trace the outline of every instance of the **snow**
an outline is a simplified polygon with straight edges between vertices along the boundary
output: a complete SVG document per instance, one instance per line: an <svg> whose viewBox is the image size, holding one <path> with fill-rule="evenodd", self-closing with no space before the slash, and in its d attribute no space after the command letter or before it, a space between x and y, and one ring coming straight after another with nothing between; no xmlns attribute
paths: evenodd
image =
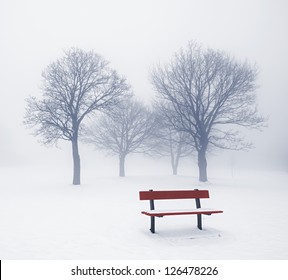
<svg viewBox="0 0 288 280"><path fill-rule="evenodd" d="M287 240L288 228L288 190L287 185L288 173L277 171L254 171L234 170L233 176L224 170L210 170L209 183L200 184L195 175L187 172L177 176L169 175L169 172L157 172L157 168L151 167L155 172L138 172L130 168L128 176L121 178L99 169L82 169L82 186L73 186L68 182L71 176L70 171L59 167L51 168L32 167L8 168L1 167L0 172L1 183L0 190L0 219L1 223L0 240L0 259L69 259L109 259L128 260L175 259L220 259L225 260L284 259L288 259L288 244ZM139 201L139 190L160 189L209 189L210 199L202 200L202 206L224 210L224 214L203 216L203 231L197 229L196 215L173 216L156 219L156 234L151 234L149 230L149 218L140 212L149 209L149 201ZM157 202L157 207L178 207L189 208L189 201L181 199L181 205L177 202Z"/></svg>
<svg viewBox="0 0 288 280"><path fill-rule="evenodd" d="M171 213L170 215L178 214L191 214L199 212L203 213L204 212L208 212L208 213L221 211L222 210L217 210L210 208L200 208L196 209L176 209L156 210L143 211L143 214L149 215L149 214L153 215L158 214L164 214L169 215ZM177 201L178 203L180 202L178 201ZM180 203L181 205L181 202Z"/></svg>

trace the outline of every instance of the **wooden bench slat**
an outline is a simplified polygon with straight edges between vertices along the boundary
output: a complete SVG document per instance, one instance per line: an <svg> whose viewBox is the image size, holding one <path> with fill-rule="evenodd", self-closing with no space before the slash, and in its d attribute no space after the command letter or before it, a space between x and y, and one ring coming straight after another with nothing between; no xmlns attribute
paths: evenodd
<svg viewBox="0 0 288 280"><path fill-rule="evenodd" d="M176 191L172 190L170 191L141 191L139 192L140 200L148 200L177 199L186 199L205 198L209 198L209 191L207 190L178 190Z"/></svg>
<svg viewBox="0 0 288 280"><path fill-rule="evenodd" d="M206 208L199 208L197 209L176 210L158 210L142 211L141 213L149 216L153 216L157 217L173 215L185 215L198 214L202 214L209 215L219 213L223 213L223 211L222 210L218 210Z"/></svg>

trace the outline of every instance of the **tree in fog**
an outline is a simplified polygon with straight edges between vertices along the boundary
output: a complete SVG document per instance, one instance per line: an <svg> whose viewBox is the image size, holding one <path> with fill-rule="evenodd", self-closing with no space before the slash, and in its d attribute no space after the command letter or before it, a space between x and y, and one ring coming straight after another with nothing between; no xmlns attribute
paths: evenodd
<svg viewBox="0 0 288 280"><path fill-rule="evenodd" d="M119 176L124 177L125 175L125 160L127 155L133 153L142 153L146 152L150 149L147 144L153 132L155 131L157 124L155 116L151 110L147 108L139 102L132 99L120 103L111 110L107 112L98 120L85 130L85 134L83 140L88 143L95 145L97 148L106 150L110 153L119 156Z"/></svg>
<svg viewBox="0 0 288 280"><path fill-rule="evenodd" d="M155 67L151 74L151 81L157 93L158 100L161 101L161 110L174 128L178 131L189 133L194 142L193 144L198 154L199 181L207 181L207 166L206 153L209 146L225 149L233 149L237 150L249 148L251 144L247 142L240 136L235 126L253 128L260 128L265 122L264 118L258 115L255 96L256 84L257 70L246 62L241 64L223 52L210 49L204 49L195 43L189 43L187 48L176 53L171 62L163 66Z"/></svg>
<svg viewBox="0 0 288 280"><path fill-rule="evenodd" d="M171 127L165 127L167 128L163 129L162 133L159 138L159 140L163 141L161 143L158 147L159 148L158 153L165 156L169 156L171 164L173 175L177 175L178 173L178 169L179 163L181 158L191 156L193 152L193 148L190 143L186 141L190 138L188 134L182 131L178 131L174 129Z"/></svg>
<svg viewBox="0 0 288 280"><path fill-rule="evenodd" d="M30 97L27 100L27 105L24 123L30 128L34 128L34 134L39 137L44 144L57 144L58 140L63 140L70 141L72 145L73 165L73 185L80 185L80 159L78 145L78 139L81 127L81 124L86 116L91 114L97 110L107 110L117 103L119 99L128 89L125 79L121 78L116 72L108 67L108 62L93 51L86 52L80 49L73 48L65 52L63 57L52 63L43 71L42 75L43 79L42 98Z"/></svg>
<svg viewBox="0 0 288 280"><path fill-rule="evenodd" d="M169 157L172 169L173 175L178 175L178 169L179 163L181 158L191 156L194 150L193 143L190 138L190 134L182 131L178 131L166 120L164 116L158 116L158 128L153 135L152 141L150 141L150 145L152 150L152 154L167 157ZM158 109L155 110L159 113Z"/></svg>

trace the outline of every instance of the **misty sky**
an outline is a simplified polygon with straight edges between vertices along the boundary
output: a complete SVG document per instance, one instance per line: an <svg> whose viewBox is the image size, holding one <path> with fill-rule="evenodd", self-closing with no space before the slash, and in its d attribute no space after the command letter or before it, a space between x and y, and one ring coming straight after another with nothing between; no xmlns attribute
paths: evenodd
<svg viewBox="0 0 288 280"><path fill-rule="evenodd" d="M172 55L191 40L195 40L204 46L223 50L240 61L248 60L252 64L256 63L259 69L258 92L259 110L270 117L269 126L262 133L247 131L247 135L252 137L257 148L251 155L258 153L268 160L277 160L286 154L288 159L288 94L287 90L288 60L288 1L282 0L76 0L0 0L0 56L1 60L0 73L1 80L0 87L1 100L0 121L1 136L0 141L0 164L24 162L28 159L47 154L47 149L39 145L22 124L25 107L24 99L31 95L40 96L41 72L47 65L63 55L63 50L73 47L78 47L87 50L93 49L111 63L112 67L127 78L137 96L143 100L150 101L154 94L148 79L150 70L155 64L168 62ZM70 147L70 142L62 144Z"/></svg>

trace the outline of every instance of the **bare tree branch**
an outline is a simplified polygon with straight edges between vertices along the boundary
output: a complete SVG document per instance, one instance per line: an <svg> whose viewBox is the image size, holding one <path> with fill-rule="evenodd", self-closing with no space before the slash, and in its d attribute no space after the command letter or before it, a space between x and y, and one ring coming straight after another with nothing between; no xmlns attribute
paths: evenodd
<svg viewBox="0 0 288 280"><path fill-rule="evenodd" d="M207 164L205 155L208 147L212 145L219 148L230 149L246 149L252 145L246 142L243 137L239 137L237 129L231 130L231 125L258 129L264 126L266 119L258 114L256 103L256 96L255 92L257 88L256 82L257 74L256 68L251 66L246 62L241 64L222 52L209 49L205 49L193 42L188 44L187 49L176 53L174 57L170 63L163 66L155 67L151 74L151 81L157 93L158 100L161 100L161 108L162 112L177 131L182 131L190 134L194 142L194 146L198 152L198 165L204 167L199 171L204 173L200 180L207 180L206 168Z"/></svg>
<svg viewBox="0 0 288 280"><path fill-rule="evenodd" d="M105 114L99 121L92 124L91 127L85 129L83 141L92 144L98 148L106 150L110 153L119 155L120 165L119 176L125 176L124 163L126 156L131 153L146 153L150 148L147 144L157 124L155 116L153 112L140 103L131 99L121 103Z"/></svg>
<svg viewBox="0 0 288 280"><path fill-rule="evenodd" d="M116 72L108 67L108 63L100 56L92 51L86 52L75 48L66 51L62 58L50 64L42 73L43 79L42 91L43 95L39 100L32 96L26 100L27 104L26 113L24 119L24 124L28 127L33 129L35 135L40 137L41 141L45 144L57 144L58 140L67 140L72 142L74 166L74 175L73 184L80 184L80 159L78 149L78 135L83 119L96 111L107 110L112 107L120 101L122 96L128 92L129 88L125 79L120 77Z"/></svg>

